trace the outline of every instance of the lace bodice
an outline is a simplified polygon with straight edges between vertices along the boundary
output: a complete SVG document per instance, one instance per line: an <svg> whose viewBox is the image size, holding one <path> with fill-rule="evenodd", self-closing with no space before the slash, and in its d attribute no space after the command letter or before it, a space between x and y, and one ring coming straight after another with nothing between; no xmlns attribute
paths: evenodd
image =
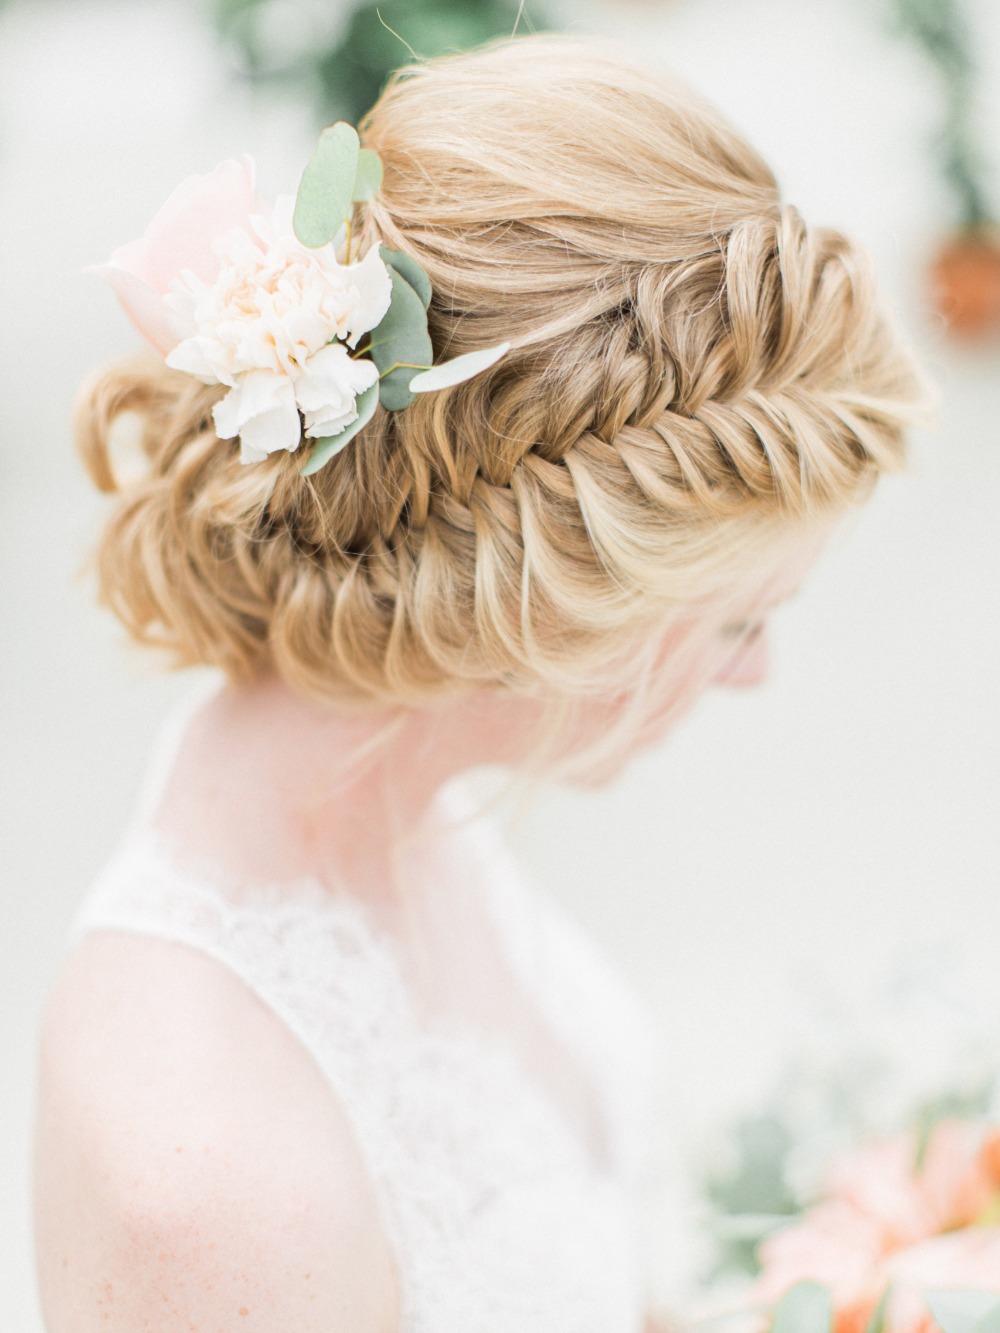
<svg viewBox="0 0 1000 1333"><path fill-rule="evenodd" d="M316 1061L353 1123L399 1269L403 1333L635 1333L642 1323L648 1084L651 1049L648 1021L631 994L576 926L510 874L500 842L483 844L493 870L484 886L491 916L515 976L594 1085L608 1151L606 1162L595 1163L577 1130L543 1088L528 1077L511 1049L455 1022L418 1020L391 948L357 899L309 882L241 895L239 901L181 871L158 836L141 826L128 835L85 899L73 933L117 929L174 941L204 952L235 973L285 1024Z"/></svg>

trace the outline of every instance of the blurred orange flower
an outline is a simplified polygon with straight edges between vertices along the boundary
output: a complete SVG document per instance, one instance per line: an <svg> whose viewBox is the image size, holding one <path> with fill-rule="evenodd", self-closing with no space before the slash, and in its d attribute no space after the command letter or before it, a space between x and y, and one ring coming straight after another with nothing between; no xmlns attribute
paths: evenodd
<svg viewBox="0 0 1000 1333"><path fill-rule="evenodd" d="M937 1123L920 1153L915 1133L866 1145L840 1158L828 1176L822 1198L794 1222L763 1241L757 1253L762 1269L754 1295L763 1302L774 1303L794 1283L812 1279L829 1287L835 1305L834 1333L863 1333L887 1288L886 1333L938 1333L923 1294L938 1287L1000 1292L1000 1132L985 1133L979 1125L954 1119Z"/></svg>

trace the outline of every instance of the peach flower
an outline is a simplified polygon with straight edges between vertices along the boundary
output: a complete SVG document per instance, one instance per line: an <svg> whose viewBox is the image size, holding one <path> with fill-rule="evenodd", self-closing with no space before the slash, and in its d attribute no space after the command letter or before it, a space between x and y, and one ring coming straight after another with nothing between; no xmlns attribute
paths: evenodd
<svg viewBox="0 0 1000 1333"><path fill-rule="evenodd" d="M764 1240L757 1251L762 1270L755 1288L755 1299L772 1304L795 1282L814 1279L830 1287L835 1308L835 1333L862 1333L884 1292L891 1287L886 1323L887 1333L937 1333L923 1294L936 1288L973 1289L1000 1293L1000 1226L982 1224L994 1220L1000 1179L1000 1142L995 1135L984 1141L981 1129L970 1123L952 1120L940 1122L932 1131L919 1164L914 1134L863 1146L842 1158L829 1174L824 1197L796 1221Z"/></svg>

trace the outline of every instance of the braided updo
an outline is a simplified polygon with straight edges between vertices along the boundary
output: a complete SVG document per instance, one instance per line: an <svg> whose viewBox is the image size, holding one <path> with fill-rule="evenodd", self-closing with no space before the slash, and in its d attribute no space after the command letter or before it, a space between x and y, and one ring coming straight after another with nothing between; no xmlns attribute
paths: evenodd
<svg viewBox="0 0 1000 1333"><path fill-rule="evenodd" d="M364 216L364 239L414 254L434 284L429 326L438 359L510 339L514 350L490 372L445 392L421 396L402 413L379 412L353 443L313 477L300 476L301 455L277 453L249 467L213 431L211 409L220 392L149 359L105 371L82 396L77 427L82 454L97 485L119 496L97 552L101 596L139 641L168 647L178 665L211 664L242 680L269 666L306 694L347 703L411 703L478 684L573 692L611 671L649 629L723 594L788 531L862 498L879 472L900 463L902 428L921 397L914 371L876 304L867 259L839 233L810 229L780 197L767 165L690 92L641 74L587 42L539 36L420 65L398 75L361 129L385 163L385 185ZM117 487L108 447L113 421L123 412L139 416L147 467L142 476Z"/></svg>

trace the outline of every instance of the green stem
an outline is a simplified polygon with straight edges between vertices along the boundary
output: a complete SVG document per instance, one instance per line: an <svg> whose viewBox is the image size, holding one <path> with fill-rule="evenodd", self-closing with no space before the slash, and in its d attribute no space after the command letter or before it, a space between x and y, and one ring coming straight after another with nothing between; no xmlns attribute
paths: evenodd
<svg viewBox="0 0 1000 1333"><path fill-rule="evenodd" d="M412 363L396 362L380 374L380 379L385 378L396 370L402 368L411 368L417 370L429 370L433 366Z"/></svg>

